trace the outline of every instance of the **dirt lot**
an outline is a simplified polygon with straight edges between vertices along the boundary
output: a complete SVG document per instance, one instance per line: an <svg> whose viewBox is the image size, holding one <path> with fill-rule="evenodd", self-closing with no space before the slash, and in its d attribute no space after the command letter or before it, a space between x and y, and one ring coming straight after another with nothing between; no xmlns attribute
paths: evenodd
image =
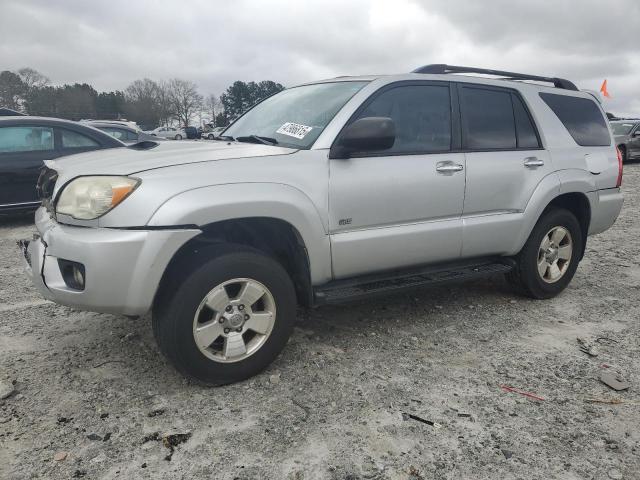
<svg viewBox="0 0 640 480"><path fill-rule="evenodd" d="M0 219L0 382L16 391L0 403L0 478L124 478L426 479L431 478L640 479L640 164L625 168L626 207L613 229L588 241L588 251L571 286L559 297L549 301L534 301L514 296L503 279L428 290L365 303L300 313L296 331L283 354L266 372L246 382L222 388L206 389L183 380L160 356L152 337L149 318L133 319L79 312L41 300L22 273L14 240L31 235L30 219ZM618 371L632 384L628 391L616 393L597 380L603 371ZM594 342L600 354L594 358L579 350L578 335ZM541 396L539 400L501 389L502 384ZM589 399L620 400L618 404L591 403ZM423 423L404 414L412 414L434 424Z"/></svg>

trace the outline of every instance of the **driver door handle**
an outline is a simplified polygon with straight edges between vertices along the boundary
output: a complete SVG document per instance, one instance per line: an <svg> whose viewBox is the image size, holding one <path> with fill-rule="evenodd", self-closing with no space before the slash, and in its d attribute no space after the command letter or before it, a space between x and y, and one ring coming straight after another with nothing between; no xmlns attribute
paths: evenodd
<svg viewBox="0 0 640 480"><path fill-rule="evenodd" d="M451 173L458 172L463 170L463 165L452 163L445 163L437 165L436 170L437 172L442 173Z"/></svg>
<svg viewBox="0 0 640 480"><path fill-rule="evenodd" d="M524 166L530 168L535 167L539 167L544 165L544 161L535 157L526 157L524 160Z"/></svg>

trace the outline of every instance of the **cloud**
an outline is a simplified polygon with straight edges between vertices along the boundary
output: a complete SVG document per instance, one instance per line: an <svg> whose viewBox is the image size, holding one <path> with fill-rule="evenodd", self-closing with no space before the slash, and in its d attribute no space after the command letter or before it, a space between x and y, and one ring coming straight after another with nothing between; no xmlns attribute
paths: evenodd
<svg viewBox="0 0 640 480"><path fill-rule="evenodd" d="M28 65L49 76L54 83L88 82L100 90L124 89L134 79L145 77L159 79L179 76L196 82L203 94L220 93L233 81L271 79L287 85L338 75L405 72L426 63L463 64L570 78L582 88L597 90L606 77L612 97L605 105L608 110L625 114L640 114L640 99L637 91L640 75L640 45L635 37L640 28L640 3L636 0L599 1L591 0L540 0L487 0L480 2L445 0L409 1L327 0L283 1L239 0L221 3L199 0L184 2L129 1L117 0L88 2L81 0L4 0L0 20L0 68L13 70Z"/></svg>

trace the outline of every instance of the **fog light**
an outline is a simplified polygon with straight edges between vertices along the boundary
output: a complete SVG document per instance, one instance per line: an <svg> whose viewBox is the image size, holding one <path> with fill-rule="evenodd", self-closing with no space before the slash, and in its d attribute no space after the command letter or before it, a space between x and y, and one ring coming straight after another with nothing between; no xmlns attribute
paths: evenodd
<svg viewBox="0 0 640 480"><path fill-rule="evenodd" d="M58 258L59 267L64 281L68 288L80 291L84 290L85 286L85 268L83 264Z"/></svg>

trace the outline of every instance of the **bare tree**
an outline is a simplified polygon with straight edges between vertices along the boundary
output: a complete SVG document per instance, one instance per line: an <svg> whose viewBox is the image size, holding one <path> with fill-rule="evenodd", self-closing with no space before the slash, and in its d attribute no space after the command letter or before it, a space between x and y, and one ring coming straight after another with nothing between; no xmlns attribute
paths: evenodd
<svg viewBox="0 0 640 480"><path fill-rule="evenodd" d="M219 98L215 94L210 94L206 99L205 104L207 111L208 115L210 115L214 126L215 124L216 115L220 112L222 105Z"/></svg>
<svg viewBox="0 0 640 480"><path fill-rule="evenodd" d="M50 84L50 79L36 70L28 67L26 67L21 69L17 72L21 79L27 91L30 92L36 89L42 88Z"/></svg>
<svg viewBox="0 0 640 480"><path fill-rule="evenodd" d="M172 115L184 126L188 126L191 119L201 108L203 101L203 97L198 93L196 84L192 82L176 78L167 81L167 92Z"/></svg>

